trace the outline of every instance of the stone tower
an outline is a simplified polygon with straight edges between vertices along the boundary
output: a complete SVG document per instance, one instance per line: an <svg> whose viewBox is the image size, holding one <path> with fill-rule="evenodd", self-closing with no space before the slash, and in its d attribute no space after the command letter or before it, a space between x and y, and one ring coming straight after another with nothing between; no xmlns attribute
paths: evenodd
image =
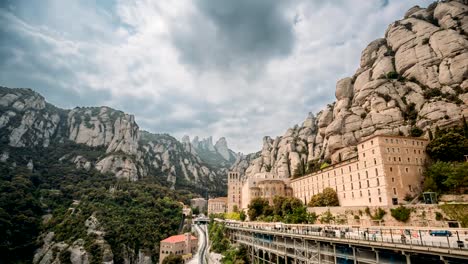
<svg viewBox="0 0 468 264"><path fill-rule="evenodd" d="M241 208L241 196L242 182L240 176L238 172L228 172L228 212L233 212L235 206L239 209Z"/></svg>

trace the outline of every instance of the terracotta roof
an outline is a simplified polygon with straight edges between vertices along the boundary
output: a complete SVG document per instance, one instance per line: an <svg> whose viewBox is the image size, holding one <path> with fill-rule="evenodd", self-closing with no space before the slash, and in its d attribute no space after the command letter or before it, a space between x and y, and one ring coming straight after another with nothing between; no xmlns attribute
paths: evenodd
<svg viewBox="0 0 468 264"><path fill-rule="evenodd" d="M167 238L161 241L162 242L173 243L184 242L185 240L185 235L183 234L179 235L175 235ZM195 236L191 236L191 240L196 240L197 238Z"/></svg>
<svg viewBox="0 0 468 264"><path fill-rule="evenodd" d="M217 201L222 202L227 202L227 197L216 197L218 198L213 198L209 199L209 202L219 202Z"/></svg>

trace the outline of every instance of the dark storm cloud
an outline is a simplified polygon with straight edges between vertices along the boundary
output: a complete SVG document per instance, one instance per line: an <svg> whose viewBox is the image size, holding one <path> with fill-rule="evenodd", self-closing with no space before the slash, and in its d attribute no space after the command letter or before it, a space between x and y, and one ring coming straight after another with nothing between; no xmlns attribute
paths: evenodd
<svg viewBox="0 0 468 264"><path fill-rule="evenodd" d="M194 3L199 11L190 17L188 23L184 22L182 26L176 23L172 36L175 47L179 50L181 61L189 64L199 69L215 69L220 67L224 70L239 66L255 66L260 67L270 59L289 55L295 43L295 37L293 31L294 19L286 17L287 8L291 1L282 1L260 0L256 1L244 0L233 1L207 0L199 0Z"/></svg>

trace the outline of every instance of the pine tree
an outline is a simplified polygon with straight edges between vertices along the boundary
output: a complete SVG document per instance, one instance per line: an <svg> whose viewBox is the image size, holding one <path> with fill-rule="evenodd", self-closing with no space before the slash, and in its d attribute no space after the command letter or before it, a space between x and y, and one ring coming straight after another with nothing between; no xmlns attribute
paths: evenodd
<svg viewBox="0 0 468 264"><path fill-rule="evenodd" d="M463 117L463 127L464 135L467 139L468 137L468 125L464 116Z"/></svg>
<svg viewBox="0 0 468 264"><path fill-rule="evenodd" d="M429 138L432 142L433 138L433 134L431 130L429 128L428 133Z"/></svg>

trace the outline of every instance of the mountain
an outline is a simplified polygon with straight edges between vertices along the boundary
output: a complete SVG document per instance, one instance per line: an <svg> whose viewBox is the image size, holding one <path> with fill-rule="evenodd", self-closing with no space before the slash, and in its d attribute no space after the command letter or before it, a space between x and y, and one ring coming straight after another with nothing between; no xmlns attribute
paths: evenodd
<svg viewBox="0 0 468 264"><path fill-rule="evenodd" d="M214 195L223 194L225 190L225 174L220 174L213 167L216 161L207 159L206 163L201 157L207 157L200 147L195 148L201 152L199 157L197 152L187 151L185 144L166 134L153 134L140 130L133 116L108 107L78 107L71 110L61 109L47 103L42 96L30 89L12 89L0 86L0 143L2 151L2 155L7 163L9 154L17 148L58 147L63 143L71 142L97 149L92 153L67 153L56 162L73 162L77 168L95 168L102 173L113 173L116 177L132 181L136 181L146 177L156 177L161 183L174 188L187 188L203 194L210 192ZM231 154L221 139L214 154L224 158L225 153Z"/></svg>
<svg viewBox="0 0 468 264"><path fill-rule="evenodd" d="M259 156L250 162L248 168L235 166L232 168L246 175L271 171L286 177L291 177L299 164L309 164L327 161L333 163L355 156L357 152L356 146L358 142L379 134L426 136L428 131L440 127L451 126L460 122L464 116L468 116L468 18L467 14L468 8L466 0L436 2L425 8L416 6L407 11L404 18L389 25L384 37L371 42L362 52L359 67L354 75L340 80L336 84L336 101L329 104L315 115L310 113L303 123L287 130L284 135L275 138L265 137Z"/></svg>
<svg viewBox="0 0 468 264"><path fill-rule="evenodd" d="M219 138L217 142L213 146L213 141L212 137L205 138L201 140L196 136L191 142L189 136L185 136L182 138L182 142L184 145L186 150L200 157L202 161L214 168L221 169L226 169L233 165L239 155L233 151L228 147L227 140L223 137Z"/></svg>

